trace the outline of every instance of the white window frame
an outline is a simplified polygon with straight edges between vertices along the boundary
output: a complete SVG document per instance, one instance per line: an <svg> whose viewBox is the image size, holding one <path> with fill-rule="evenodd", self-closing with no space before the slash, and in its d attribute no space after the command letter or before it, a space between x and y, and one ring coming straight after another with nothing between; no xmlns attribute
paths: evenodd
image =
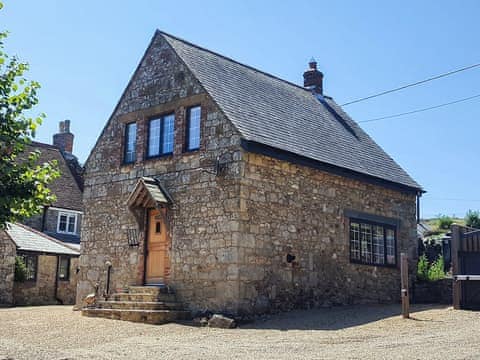
<svg viewBox="0 0 480 360"><path fill-rule="evenodd" d="M57 222L57 233L70 234L77 234L77 229L78 213L74 212L61 211L58 213ZM60 230L60 222L61 216L67 216L66 229L65 231ZM74 231L72 232L68 231L69 220L72 216L75 219L74 224Z"/></svg>

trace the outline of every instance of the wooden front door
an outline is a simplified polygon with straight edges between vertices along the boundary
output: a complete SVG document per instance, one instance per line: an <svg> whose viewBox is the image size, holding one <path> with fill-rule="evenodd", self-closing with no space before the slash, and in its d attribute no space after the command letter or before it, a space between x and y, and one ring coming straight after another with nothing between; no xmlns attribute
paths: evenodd
<svg viewBox="0 0 480 360"><path fill-rule="evenodd" d="M148 210L148 227L146 249L146 265L145 284L165 284L167 281L170 269L170 261L168 252L169 244L169 240L167 228L166 213L166 209L164 208L160 210L154 209Z"/></svg>

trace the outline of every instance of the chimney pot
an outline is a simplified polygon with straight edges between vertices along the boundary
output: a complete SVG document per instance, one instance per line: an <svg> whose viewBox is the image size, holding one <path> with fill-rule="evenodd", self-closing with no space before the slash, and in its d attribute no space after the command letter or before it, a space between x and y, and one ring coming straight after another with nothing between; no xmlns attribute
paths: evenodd
<svg viewBox="0 0 480 360"><path fill-rule="evenodd" d="M69 133L70 131L70 120L65 120L64 123L64 131L65 133Z"/></svg>

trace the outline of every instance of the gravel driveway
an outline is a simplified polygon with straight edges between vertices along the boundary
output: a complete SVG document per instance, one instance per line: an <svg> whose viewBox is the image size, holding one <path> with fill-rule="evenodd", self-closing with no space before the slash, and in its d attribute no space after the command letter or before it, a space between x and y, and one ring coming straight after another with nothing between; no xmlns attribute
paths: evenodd
<svg viewBox="0 0 480 360"><path fill-rule="evenodd" d="M412 320L402 320L398 314L400 306L380 305L345 307L285 313L231 330L200 328L177 324L171 324L159 326L83 317L66 306L27 307L0 309L0 359L230 359L396 359L480 359L480 312L456 311L446 307L430 306L414 306Z"/></svg>

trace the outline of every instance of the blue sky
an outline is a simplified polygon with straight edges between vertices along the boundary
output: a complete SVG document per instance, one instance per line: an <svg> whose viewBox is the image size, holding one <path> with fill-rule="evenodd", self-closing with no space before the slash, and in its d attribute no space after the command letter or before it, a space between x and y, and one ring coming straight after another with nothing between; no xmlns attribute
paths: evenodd
<svg viewBox="0 0 480 360"><path fill-rule="evenodd" d="M156 28L183 38L290 81L300 84L309 59L314 56L325 75L325 92L341 103L475 63L480 61L480 49L478 45L480 1L405 1L399 2L361 1L186 1L176 2L139 0L135 1L59 1L3 0L5 7L0 13L0 28L9 30L11 34L7 41L7 51L30 63L31 67L28 77L42 83L38 112L46 112L47 119L38 133L36 140L50 142L60 120L71 119L75 138L74 151L81 161L85 160L120 96ZM468 209L480 209L479 162L480 102L478 98L471 101L396 119L362 124L363 128L429 192L422 197L422 214L428 217L441 213L463 216ZM421 86L345 107L346 111L357 121L403 112L480 94L480 67Z"/></svg>

